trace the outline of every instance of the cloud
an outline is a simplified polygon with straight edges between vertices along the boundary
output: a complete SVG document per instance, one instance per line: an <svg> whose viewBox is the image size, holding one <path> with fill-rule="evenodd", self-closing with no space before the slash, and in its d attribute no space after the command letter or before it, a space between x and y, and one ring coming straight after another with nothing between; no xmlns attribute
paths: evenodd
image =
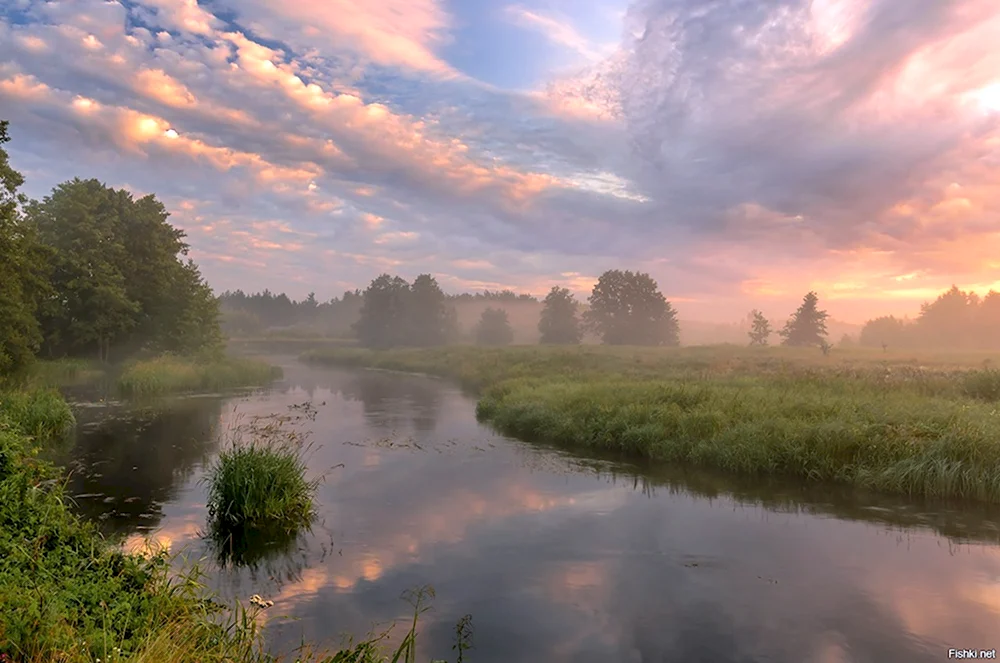
<svg viewBox="0 0 1000 663"><path fill-rule="evenodd" d="M614 50L613 45L601 47L594 44L576 30L568 19L548 16L519 5L511 5L504 8L504 13L507 18L516 24L527 29L538 31L554 43L573 51L587 60L596 61L608 56Z"/></svg>
<svg viewBox="0 0 1000 663"><path fill-rule="evenodd" d="M92 176L158 193L166 201L198 200L197 210L171 209L192 234L193 247L213 285L307 292L300 275L331 269L329 281L364 286L377 269L438 271L449 287L515 287L543 293L553 284L570 285L581 295L606 267L650 270L685 315L731 318L753 306L787 307L802 295L787 286L816 287L837 317L858 317L881 306L914 308L918 294L956 284L983 289L1000 283L1000 197L994 184L1000 174L1000 9L975 0L897 2L848 0L722 0L707 5L676 0L637 0L624 12L621 44L606 58L594 12L528 1L495 12L451 14L440 2L299 3L160 0L124 4L95 0L61 3L30 1L0 15L0 97L12 126L14 163L27 172L32 195L40 195L64 177ZM513 22L592 59L582 70L563 72L540 91L504 90L458 75L468 41ZM311 235L299 240L263 222L277 222ZM221 228L251 234L238 245L221 237ZM254 273L256 263L281 266ZM902 288L897 276L915 274Z"/></svg>
<svg viewBox="0 0 1000 663"><path fill-rule="evenodd" d="M445 43L452 20L438 0L372 0L364 3L351 0L302 0L295 2L275 2L268 0L242 0L238 3L229 0L220 3L247 20L261 34L292 43L326 50L355 52L374 63L385 66L399 66L436 75L456 76L455 70L435 53Z"/></svg>

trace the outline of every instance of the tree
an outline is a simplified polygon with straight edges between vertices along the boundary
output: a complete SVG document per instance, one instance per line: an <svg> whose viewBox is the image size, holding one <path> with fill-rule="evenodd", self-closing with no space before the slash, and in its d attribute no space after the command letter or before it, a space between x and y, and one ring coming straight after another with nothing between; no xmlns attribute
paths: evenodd
<svg viewBox="0 0 1000 663"><path fill-rule="evenodd" d="M751 318L751 329L748 333L751 346L767 346L772 331L770 323L759 310L753 309L750 314Z"/></svg>
<svg viewBox="0 0 1000 663"><path fill-rule="evenodd" d="M513 339L513 332L509 323L507 312L503 309L495 309L490 307L484 310L474 332L477 344L484 345L502 346L510 344Z"/></svg>
<svg viewBox="0 0 1000 663"><path fill-rule="evenodd" d="M96 180L75 179L56 186L48 197L27 206L27 216L38 232L39 239L52 253L51 294L38 310L47 349L52 355L96 350L98 358L108 360L112 344L129 353L136 351L192 353L218 350L221 344L218 302L192 261L184 261L188 248L183 231L171 226L164 205L151 194L135 200L128 191L113 189Z"/></svg>
<svg viewBox="0 0 1000 663"><path fill-rule="evenodd" d="M866 347L903 347L908 345L910 326L905 321L890 315L876 318L865 323L859 335L859 345Z"/></svg>
<svg viewBox="0 0 1000 663"><path fill-rule="evenodd" d="M602 337L603 343L611 345L679 345L679 327L674 309L659 291L657 284L648 274L628 271L610 270L602 274L589 297L590 309L583 315L586 326Z"/></svg>
<svg viewBox="0 0 1000 663"><path fill-rule="evenodd" d="M18 190L24 181L23 176L11 167L7 151L0 147L0 374L15 371L31 362L42 338L36 317L40 299L44 296L47 280L42 276L47 264L47 256L40 252L33 229L24 219L20 210L25 198ZM7 121L0 121L0 146L10 141Z"/></svg>
<svg viewBox="0 0 1000 663"><path fill-rule="evenodd" d="M420 274L411 285L407 309L407 320L406 327L408 339L406 344L423 347L443 345L457 335L457 319L454 309L448 303L445 295L434 278L429 274Z"/></svg>
<svg viewBox="0 0 1000 663"><path fill-rule="evenodd" d="M577 314L579 305L568 289L554 286L544 300L538 328L541 335L540 342L544 344L579 344L582 337L582 332Z"/></svg>
<svg viewBox="0 0 1000 663"><path fill-rule="evenodd" d="M960 291L954 284L950 289L938 297L934 302L926 303L921 306L921 313L915 321L913 331L917 343L924 347L947 348L968 347L974 343L977 314L980 302L976 293Z"/></svg>
<svg viewBox="0 0 1000 663"><path fill-rule="evenodd" d="M366 347L383 349L402 344L410 287L405 280L397 276L393 277L388 274L382 274L371 282L363 294L363 302L358 320L352 327L360 343Z"/></svg>
<svg viewBox="0 0 1000 663"><path fill-rule="evenodd" d="M823 346L826 341L827 332L826 327L827 312L818 309L818 295L814 292L810 292L805 296L801 305L779 333L783 339L783 345L792 346Z"/></svg>

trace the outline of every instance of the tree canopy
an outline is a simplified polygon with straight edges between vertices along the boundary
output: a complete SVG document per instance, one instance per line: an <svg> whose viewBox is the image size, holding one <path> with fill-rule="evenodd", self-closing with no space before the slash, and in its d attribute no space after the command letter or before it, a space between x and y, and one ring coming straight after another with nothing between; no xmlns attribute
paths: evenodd
<svg viewBox="0 0 1000 663"><path fill-rule="evenodd" d="M816 346L825 347L827 332L826 326L827 312L818 309L818 295L814 292L810 292L804 297L803 302L779 333L783 340L783 345L792 346Z"/></svg>
<svg viewBox="0 0 1000 663"><path fill-rule="evenodd" d="M538 327L540 334L540 344L579 344L582 338L582 333L580 321L577 315L579 304L568 289L554 286L544 300Z"/></svg>
<svg viewBox="0 0 1000 663"><path fill-rule="evenodd" d="M480 319L475 328L474 333L477 344L481 345L498 346L509 345L513 340L513 331L509 323L507 312L503 309L489 307L483 311Z"/></svg>
<svg viewBox="0 0 1000 663"><path fill-rule="evenodd" d="M185 260L188 249L183 232L168 223L169 214L153 194L135 200L128 191L111 188L94 179L76 179L60 184L41 201L27 205L27 217L38 232L39 241L51 250L50 283L55 294L40 309L45 348L49 354L79 354L92 347L100 359L107 359L113 344L126 353L138 351L189 353L217 349L221 343L218 303L193 261Z"/></svg>
<svg viewBox="0 0 1000 663"><path fill-rule="evenodd" d="M656 281L647 274L629 271L610 270L601 275L589 298L590 308L584 315L585 324L602 338L604 344L619 345L679 346L679 327L675 311L659 290Z"/></svg>
<svg viewBox="0 0 1000 663"><path fill-rule="evenodd" d="M183 232L168 223L169 214L153 194L136 199L128 191L111 188L94 179L74 179L58 185L40 201L30 201L18 192L24 178L10 166L8 153L0 147L0 372L11 372L27 364L38 350L51 357L90 354L107 360L113 347L122 356L139 351L189 353L220 350L222 340L217 299L188 255ZM0 146L9 140L7 122L0 122Z"/></svg>
<svg viewBox="0 0 1000 663"><path fill-rule="evenodd" d="M454 312L434 278L428 274L419 275L411 285L401 277L384 274L374 279L362 295L363 300L359 318L353 327L359 341L364 346L375 348L388 348L398 346L430 346L441 345L455 338L457 325Z"/></svg>
<svg viewBox="0 0 1000 663"><path fill-rule="evenodd" d="M769 322L759 310L753 309L750 314L751 329L748 333L751 346L767 346L772 330Z"/></svg>
<svg viewBox="0 0 1000 663"><path fill-rule="evenodd" d="M37 318L38 300L44 291L44 262L39 262L40 250L31 227L26 224L20 210L25 198L18 192L24 181L23 176L10 165L8 155L2 145L9 141L8 122L0 120L0 374L19 369L30 362L38 348L42 338Z"/></svg>

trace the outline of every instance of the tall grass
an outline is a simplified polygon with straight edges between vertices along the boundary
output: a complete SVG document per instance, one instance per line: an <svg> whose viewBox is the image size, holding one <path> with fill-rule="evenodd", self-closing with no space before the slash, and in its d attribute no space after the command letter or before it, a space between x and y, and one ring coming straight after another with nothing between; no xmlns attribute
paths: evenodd
<svg viewBox="0 0 1000 663"><path fill-rule="evenodd" d="M709 348L658 349L590 347L566 348L518 347L508 349L452 348L374 352L356 349L313 351L302 358L313 362L406 370L451 376L482 394L476 413L502 432L525 439L576 447L617 451L655 460L726 469L737 473L783 475L848 483L886 492L1000 502L1000 371L981 367L984 357L932 356L880 356L862 352L823 357L817 350Z"/></svg>
<svg viewBox="0 0 1000 663"><path fill-rule="evenodd" d="M281 376L281 369L253 359L227 357L201 360L171 356L164 356L153 359L133 362L125 366L118 378L117 385L120 392L127 396L137 397L199 391L215 391L248 386L261 386Z"/></svg>
<svg viewBox="0 0 1000 663"><path fill-rule="evenodd" d="M58 392L52 389L39 389L28 391L17 390L0 391L0 430L7 428L18 434L30 437L42 442L62 440L69 434L75 424L75 419L68 405Z"/></svg>
<svg viewBox="0 0 1000 663"><path fill-rule="evenodd" d="M293 428L291 417L273 417L253 418L248 422L239 421L234 427L226 446L209 469L206 480L209 484L208 511L213 523L220 531L237 531L241 530L294 532L310 523L313 517L313 497L320 480L307 480L306 436Z"/></svg>

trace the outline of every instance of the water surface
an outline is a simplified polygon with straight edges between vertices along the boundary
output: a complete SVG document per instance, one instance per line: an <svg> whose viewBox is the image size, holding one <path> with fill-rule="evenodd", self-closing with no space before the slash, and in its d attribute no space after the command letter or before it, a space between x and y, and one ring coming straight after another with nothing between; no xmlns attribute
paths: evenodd
<svg viewBox="0 0 1000 663"><path fill-rule="evenodd" d="M429 583L438 594L421 627L422 660L452 656L453 624L465 613L473 614L475 648L466 659L479 663L562 661L593 662L833 663L843 661L901 663L947 660L948 648L1000 648L1000 516L996 508L879 497L844 489L642 466L612 460L586 459L504 438L475 422L474 400L443 380L381 372L331 370L300 365L288 359L283 381L255 394L176 399L155 408L79 407L77 444L62 460L74 469L70 484L80 511L114 533L139 537L148 534L194 557L209 553L199 536L206 519L203 471L219 449L219 438L236 418L289 412L289 406L311 402L317 417L307 424L316 445L309 464L315 474L329 472L318 493L320 520L312 532L251 568L211 568L210 585L227 597L260 594L276 602L268 612L268 640L274 650L287 651L303 639L335 646L341 633L363 633L409 614L400 592Z"/></svg>

